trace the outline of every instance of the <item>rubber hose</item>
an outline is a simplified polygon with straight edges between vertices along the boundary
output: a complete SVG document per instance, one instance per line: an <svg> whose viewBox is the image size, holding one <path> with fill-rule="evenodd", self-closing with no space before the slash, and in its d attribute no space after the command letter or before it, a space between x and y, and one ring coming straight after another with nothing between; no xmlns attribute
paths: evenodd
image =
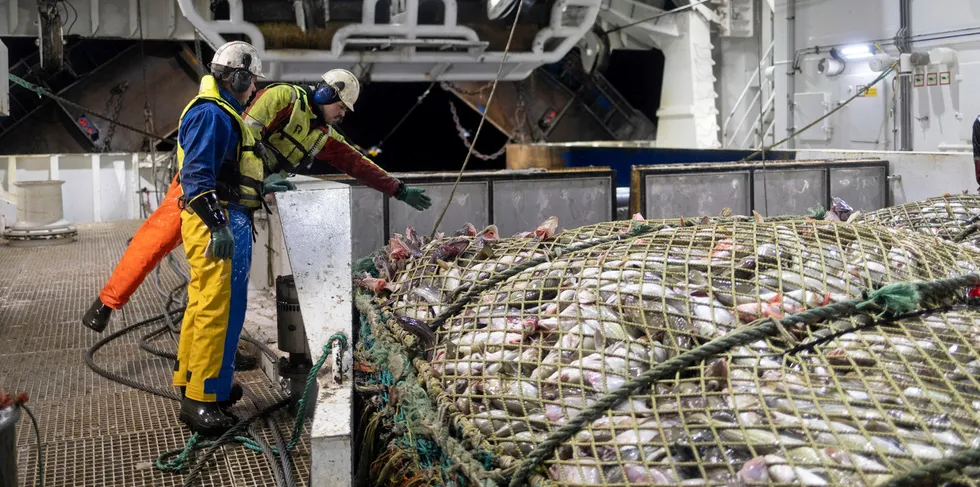
<svg viewBox="0 0 980 487"><path fill-rule="evenodd" d="M173 390L168 391L151 387L145 385L107 370L95 363L94 358L94 353L110 342L118 338L134 331L140 328L164 319L167 315L159 315L126 327L107 336L101 339L86 351L85 356L86 364L96 373L110 380L159 396L174 400L180 400L180 396ZM184 308L180 308L171 312L177 315L182 315Z"/></svg>

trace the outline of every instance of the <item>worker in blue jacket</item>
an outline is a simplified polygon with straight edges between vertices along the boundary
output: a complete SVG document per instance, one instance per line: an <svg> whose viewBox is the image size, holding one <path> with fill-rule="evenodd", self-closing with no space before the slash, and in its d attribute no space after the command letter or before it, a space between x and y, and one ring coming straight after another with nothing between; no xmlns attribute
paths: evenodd
<svg viewBox="0 0 980 487"><path fill-rule="evenodd" d="M244 105L255 90L255 78L261 76L261 63L254 46L236 40L221 46L216 52L210 66L211 74L202 78L199 94L185 107L179 122L177 157L181 190L181 235L191 272L188 287L188 303L183 317L173 384L184 391L179 418L194 431L207 435L218 435L234 425L234 420L220 405L232 400L234 357L245 317L248 279L251 262L251 214L262 205L262 195L293 188L280 174L273 174L264 180L263 161L254 140L240 116Z"/></svg>

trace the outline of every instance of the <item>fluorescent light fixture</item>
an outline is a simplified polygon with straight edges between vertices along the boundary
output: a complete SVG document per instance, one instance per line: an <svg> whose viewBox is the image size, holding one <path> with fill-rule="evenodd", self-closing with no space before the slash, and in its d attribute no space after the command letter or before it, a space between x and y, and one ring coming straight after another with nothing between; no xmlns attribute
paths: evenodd
<svg viewBox="0 0 980 487"><path fill-rule="evenodd" d="M519 0L486 0L488 18L493 20L505 17L515 8Z"/></svg>
<svg viewBox="0 0 980 487"><path fill-rule="evenodd" d="M865 44L861 44L857 45L852 45L841 48L839 52L846 59L856 59L869 58L873 56L869 46Z"/></svg>

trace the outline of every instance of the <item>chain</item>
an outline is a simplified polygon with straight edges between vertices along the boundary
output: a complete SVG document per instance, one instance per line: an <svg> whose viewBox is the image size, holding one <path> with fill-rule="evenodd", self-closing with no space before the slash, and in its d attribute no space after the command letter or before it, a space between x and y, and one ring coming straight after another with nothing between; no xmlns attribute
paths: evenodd
<svg viewBox="0 0 980 487"><path fill-rule="evenodd" d="M194 38L195 54L198 61L203 67L203 58L201 44L201 39L200 34L195 28L194 33Z"/></svg>
<svg viewBox="0 0 980 487"><path fill-rule="evenodd" d="M455 106L450 99L449 104L453 120L457 128L458 134L466 147L471 150L473 155L485 161L495 159L505 154L507 145L506 143L496 152L490 155L485 155L479 152L475 148L471 148L471 144L468 138L469 133L461 124Z"/></svg>
<svg viewBox="0 0 980 487"><path fill-rule="evenodd" d="M109 98L107 99L104 111L113 119L118 119L122 106L123 97L128 88L128 81L123 81L111 89ZM117 127L117 124L110 124L103 145L103 152L107 152L111 150L111 141ZM116 105L109 111L114 100Z"/></svg>
<svg viewBox="0 0 980 487"><path fill-rule="evenodd" d="M482 96L485 91L491 89L493 82L488 82L476 90L466 90L451 82L447 81L443 81L439 83L441 88L446 91L454 91L459 94L471 96Z"/></svg>

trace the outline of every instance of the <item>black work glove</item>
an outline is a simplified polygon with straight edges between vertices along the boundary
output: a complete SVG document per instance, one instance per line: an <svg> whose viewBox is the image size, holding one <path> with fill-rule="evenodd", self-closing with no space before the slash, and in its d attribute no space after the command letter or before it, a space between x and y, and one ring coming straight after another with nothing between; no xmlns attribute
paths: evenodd
<svg viewBox="0 0 980 487"><path fill-rule="evenodd" d="M420 188L403 187L395 194L395 198L406 203L417 210L422 211L428 209L431 205L431 199L424 194L425 190Z"/></svg>

